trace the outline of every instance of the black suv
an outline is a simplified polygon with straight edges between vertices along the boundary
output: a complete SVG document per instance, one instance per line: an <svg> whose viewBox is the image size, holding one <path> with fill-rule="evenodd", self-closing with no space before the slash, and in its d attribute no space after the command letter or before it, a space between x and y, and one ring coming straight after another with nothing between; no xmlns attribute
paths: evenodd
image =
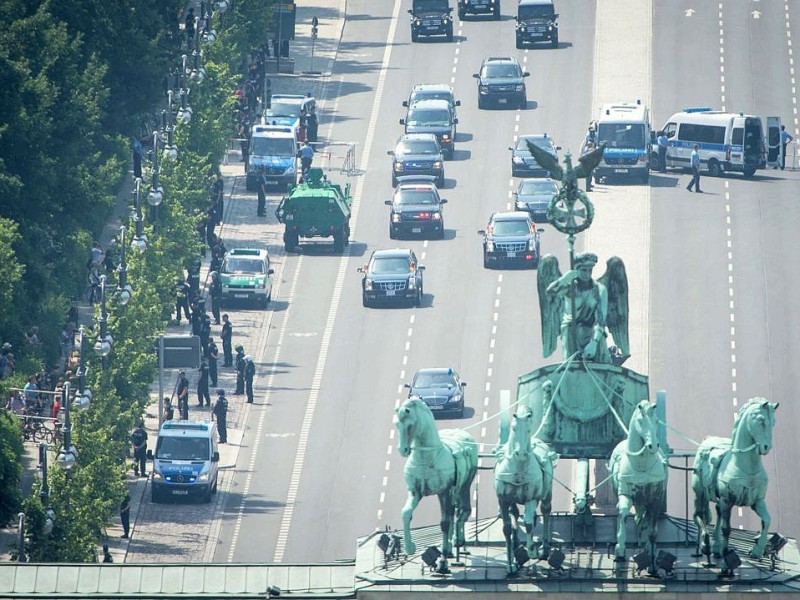
<svg viewBox="0 0 800 600"><path fill-rule="evenodd" d="M486 229L478 231L483 237L483 261L484 269L496 264L528 266L534 268L538 266L540 255L539 233L530 215L526 212L516 211L512 212L496 212L492 214Z"/></svg>
<svg viewBox="0 0 800 600"><path fill-rule="evenodd" d="M436 182L439 187L444 187L445 180L444 173L444 161L440 146L435 135L431 133L422 133L418 134L407 134L400 137L395 146L394 150L390 150L386 153L393 157L392 172L392 187L396 186L400 177L410 175L427 175L435 177Z"/></svg>
<svg viewBox="0 0 800 600"><path fill-rule="evenodd" d="M552 0L520 0L516 20L516 48L521 49L527 44L547 42L554 48L558 48L558 25L557 20L559 16L556 12Z"/></svg>
<svg viewBox="0 0 800 600"><path fill-rule="evenodd" d="M495 20L499 20L501 16L500 0L458 0L458 14L460 19L464 19L468 15L481 15L488 14L492 15Z"/></svg>
<svg viewBox="0 0 800 600"><path fill-rule="evenodd" d="M517 177L549 177L550 173L537 162L533 157L528 146L528 142L531 142L540 148L546 151L556 158L561 147L555 145L550 137L546 134L538 134L520 135L515 145L508 148L511 152L511 158L512 176Z"/></svg>
<svg viewBox="0 0 800 600"><path fill-rule="evenodd" d="M418 84L413 87L408 99L403 101L402 105L407 108L419 101L426 100L446 100L450 108L453 120L457 118L456 107L461 105L460 100L455 100L453 89L449 84Z"/></svg>
<svg viewBox="0 0 800 600"><path fill-rule="evenodd" d="M411 36L412 42L418 42L420 37L437 36L445 36L448 41L453 41L453 26L452 9L449 4L449 0L413 0L412 8L408 10L411 17Z"/></svg>
<svg viewBox="0 0 800 600"><path fill-rule="evenodd" d="M430 133L435 135L443 152L448 158L452 158L454 151L454 142L456 135L456 126L459 120L453 116L453 111L449 102L443 99L418 100L409 107L405 118L399 120L400 124L405 125L405 134Z"/></svg>
<svg viewBox="0 0 800 600"><path fill-rule="evenodd" d="M478 107L483 110L489 103L501 106L510 106L522 109L526 108L527 102L526 86L523 78L530 76L530 72L523 72L517 60L512 57L488 57L482 63L480 72L472 75L478 80Z"/></svg>
<svg viewBox="0 0 800 600"><path fill-rule="evenodd" d="M392 200L386 200L385 204L391 207L389 215L389 235L392 240L404 235L428 235L433 234L440 239L444 238L443 204L447 203L446 199L440 198L438 190L433 181L434 177L401 177L399 183Z"/></svg>
<svg viewBox="0 0 800 600"><path fill-rule="evenodd" d="M417 258L413 251L409 249L375 250L366 265L357 270L363 274L362 283L362 306L367 307L377 304L409 303L414 306L420 306L423 295L423 272L425 267L417 262Z"/></svg>

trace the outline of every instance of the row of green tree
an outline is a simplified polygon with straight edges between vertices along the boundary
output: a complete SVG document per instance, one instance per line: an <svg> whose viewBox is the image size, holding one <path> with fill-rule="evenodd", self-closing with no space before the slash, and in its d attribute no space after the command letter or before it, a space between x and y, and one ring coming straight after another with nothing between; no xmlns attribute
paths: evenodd
<svg viewBox="0 0 800 600"><path fill-rule="evenodd" d="M188 48L180 25L186 0L9 0L0 4L0 17L6 25L0 35L0 221L0 340L11 343L17 359L13 376L0 380L0 392L5 400L11 387L22 387L27 376L61 360L60 336L71 302L85 294L89 251L111 214L119 189L131 189L130 163L131 141L166 104L165 90ZM202 62L207 74L202 83L192 82L189 96L194 118L176 127L177 160L161 160L160 180L166 194L158 214L158 235L151 222L145 227L149 242L144 253L128 252L128 280L134 289L131 301L123 307L110 300L108 327L115 343L104 370L92 351L84 353L89 365L89 385L94 394L92 405L74 416L73 441L80 455L68 478L57 468L49 469L50 504L57 515L51 533L45 533L45 507L37 494L23 501L29 524L28 558L37 561L94 561L95 549L126 491L124 474L129 432L149 401L149 387L156 374L155 341L164 328L174 304L175 280L201 249L196 227L208 202L209 177L220 164L233 123L235 90L241 65L251 49L264 42L271 14L271 0L235 0L228 12L212 12L217 41L202 45ZM19 510L21 432L18 423L6 415L0 421L0 525ZM26 344L25 333L38 325L41 346ZM112 290L116 284L112 273L107 286Z"/></svg>

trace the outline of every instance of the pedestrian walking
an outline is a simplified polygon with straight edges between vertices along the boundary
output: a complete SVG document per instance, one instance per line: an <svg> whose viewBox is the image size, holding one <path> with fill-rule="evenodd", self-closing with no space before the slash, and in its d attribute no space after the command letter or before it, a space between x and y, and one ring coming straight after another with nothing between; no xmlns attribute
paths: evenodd
<svg viewBox="0 0 800 600"><path fill-rule="evenodd" d="M178 401L178 409L181 420L188 420L188 405L189 383L188 379L186 377L185 371L181 370L176 387L176 393Z"/></svg>
<svg viewBox="0 0 800 600"><path fill-rule="evenodd" d="M310 145L308 141L305 141L303 145L300 149L298 153L301 160L301 173L304 178L311 166L314 154L314 150Z"/></svg>
<svg viewBox="0 0 800 600"><path fill-rule="evenodd" d="M665 132L662 130L658 132L657 141L658 163L658 168L661 173L666 173L666 157L668 145L668 138Z"/></svg>
<svg viewBox="0 0 800 600"><path fill-rule="evenodd" d="M244 374L247 402L248 403L254 403L254 398L253 384L255 373L255 365L252 356L248 355L244 357Z"/></svg>
<svg viewBox="0 0 800 600"><path fill-rule="evenodd" d="M222 315L223 323L221 337L223 348L223 358L224 356L223 365L225 367L233 367L232 342L232 324L229 319L229 315L227 313Z"/></svg>
<svg viewBox="0 0 800 600"><path fill-rule="evenodd" d="M686 189L690 192L694 186L694 191L698 193L702 193L700 186L700 168L699 145L695 143L690 158L690 163L693 175L692 179Z"/></svg>
<svg viewBox="0 0 800 600"><path fill-rule="evenodd" d="M212 419L216 419L219 438L219 443L223 444L227 443L227 418L228 402L223 389L217 389L217 399L212 410Z"/></svg>
<svg viewBox="0 0 800 600"><path fill-rule="evenodd" d="M206 360L203 360L198 371L197 393L198 399L198 406L202 408L204 404L209 407L211 406L210 398L208 364Z"/></svg>
<svg viewBox="0 0 800 600"><path fill-rule="evenodd" d="M258 197L257 212L257 216L266 216L266 200L267 188L266 167L261 166L259 169L257 179L257 191Z"/></svg>
<svg viewBox="0 0 800 600"><path fill-rule="evenodd" d="M130 436L130 440L133 447L134 463L134 470L135 476L147 477L146 468L147 434L144 427L144 422L140 420Z"/></svg>
<svg viewBox="0 0 800 600"><path fill-rule="evenodd" d="M218 378L218 364L219 350L213 338L209 338L208 362L209 368L209 378L211 387L216 387Z"/></svg>
<svg viewBox="0 0 800 600"><path fill-rule="evenodd" d="M244 391L245 354L242 345L236 345L236 354L235 361L237 375L236 380L236 388L234 394L237 395L241 395Z"/></svg>
<svg viewBox="0 0 800 600"><path fill-rule="evenodd" d="M222 286L221 279L217 271L211 271L211 282L209 288L209 295L211 299L211 309L215 325L219 325L221 323L220 318L220 313L222 302Z"/></svg>
<svg viewBox="0 0 800 600"><path fill-rule="evenodd" d="M786 157L788 146L794 139L786 130L785 125L781 125L780 132L780 141L782 150L781 155L781 170L784 170L785 166Z"/></svg>
<svg viewBox="0 0 800 600"><path fill-rule="evenodd" d="M595 150L595 146L593 141L589 140L584 145L582 155L584 156ZM585 191L588 192L592 190L592 174L590 170L585 177Z"/></svg>
<svg viewBox="0 0 800 600"><path fill-rule="evenodd" d="M113 563L113 557L110 552L108 544L104 544L102 548L103 548L103 558L102 563Z"/></svg>
<svg viewBox="0 0 800 600"><path fill-rule="evenodd" d="M125 539L129 538L130 520L130 504L131 500L130 495L126 495L123 500L121 504L120 511L120 516L121 522L123 529L123 533L122 538Z"/></svg>
<svg viewBox="0 0 800 600"><path fill-rule="evenodd" d="M181 312L183 312L187 320L191 319L188 300L190 291L189 285L187 281L179 278L176 282L176 321L179 326L181 322Z"/></svg>

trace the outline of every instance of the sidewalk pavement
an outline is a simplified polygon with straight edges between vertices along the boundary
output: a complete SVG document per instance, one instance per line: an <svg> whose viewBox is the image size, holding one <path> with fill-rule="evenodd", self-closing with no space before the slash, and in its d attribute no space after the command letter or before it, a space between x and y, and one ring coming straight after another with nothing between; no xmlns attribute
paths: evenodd
<svg viewBox="0 0 800 600"><path fill-rule="evenodd" d="M318 104L323 104L326 84L331 75L345 23L347 0L299 0L296 12L295 40L290 43L290 56L294 63L294 73L270 73L273 93L313 93L318 99ZM232 395L236 371L221 366L220 361L218 386L227 390L229 402L228 425L228 443L220 447L220 469L230 469L235 467L249 409L243 398ZM118 517L106 528L108 546L115 563L125 562L131 545L137 539L137 527L144 524L140 520L140 508L151 501L147 495L148 479L134 477L130 471L127 476L131 504L130 537L122 540L122 528ZM118 235L119 227L127 222L132 198L130 180L126 179L117 196L115 208L100 237L100 242L105 248ZM23 477L21 485L24 495L30 494L38 471L38 444L27 442L23 459ZM158 432L158 381L151 386L151 400L144 419L150 448L154 447ZM10 553L16 549L17 528L14 522L10 527L0 529L0 562L10 560ZM198 408L191 394L196 388L196 375L190 370L186 370L190 383L190 419L210 418L210 409ZM221 167L225 184L226 194L229 198L234 176L243 175L243 165L237 161ZM85 324L91 324L94 319L93 308L88 305L80 307L80 319ZM191 326L170 324L164 332L168 335L188 334ZM175 383L175 374L170 372L165 379L164 394L170 397ZM202 261L201 280L206 283L209 275L209 263L207 258ZM311 40L311 23L314 16L318 18L318 38ZM55 456L51 454L49 463L55 466ZM102 546L98 546L97 553L102 559ZM212 337L219 338L219 332L212 332ZM211 395L214 402L216 396L212 387ZM320 113L324 121L324 105ZM206 560L210 560L210 554L205 552Z"/></svg>

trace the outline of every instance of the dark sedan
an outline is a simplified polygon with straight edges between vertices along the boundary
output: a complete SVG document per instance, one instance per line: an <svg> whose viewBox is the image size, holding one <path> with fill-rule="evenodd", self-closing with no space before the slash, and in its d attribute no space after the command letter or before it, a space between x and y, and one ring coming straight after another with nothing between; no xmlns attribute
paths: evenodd
<svg viewBox="0 0 800 600"><path fill-rule="evenodd" d="M485 269L495 265L516 265L537 268L540 256L540 245L538 231L528 212L516 211L514 212L502 212L493 213L485 230L478 230L483 236L483 263Z"/></svg>
<svg viewBox="0 0 800 600"><path fill-rule="evenodd" d="M542 224L547 222L547 211L550 201L558 192L558 187L555 181L549 178L526 178L521 181L517 189L514 193L516 210L528 212L536 223Z"/></svg>
<svg viewBox="0 0 800 600"><path fill-rule="evenodd" d="M519 136L515 145L509 148L512 154L511 158L512 176L517 177L549 177L550 173L546 169L539 165L530 152L527 143L529 141L548 152L552 155L557 158L560 147L555 145L552 139L546 134L537 134L523 135Z"/></svg>
<svg viewBox="0 0 800 600"><path fill-rule="evenodd" d="M417 262L417 258L412 250L408 249L375 250L366 265L357 270L363 274L362 283L362 306L368 307L378 304L393 304L404 303L419 307L423 296L423 272L425 267Z"/></svg>
<svg viewBox="0 0 800 600"><path fill-rule="evenodd" d="M463 418L465 402L463 389L467 384L461 380L457 372L451 368L427 368L417 371L411 383L404 386L410 390L407 396L420 398L431 410L435 416L446 413L454 414Z"/></svg>
<svg viewBox="0 0 800 600"><path fill-rule="evenodd" d="M418 235L422 236L431 235L443 240L444 233L443 204L447 203L446 199L440 198L438 190L432 182L433 178L425 178L413 179L401 176L399 183L392 200L386 200L385 204L391 207L389 215L389 235L392 240L401 236Z"/></svg>
<svg viewBox="0 0 800 600"><path fill-rule="evenodd" d="M436 182L439 187L444 187L444 160L440 146L435 135L431 133L404 134L397 142L394 149L386 152L393 157L392 172L392 187L397 186L398 177L414 175L428 175L436 178Z"/></svg>

